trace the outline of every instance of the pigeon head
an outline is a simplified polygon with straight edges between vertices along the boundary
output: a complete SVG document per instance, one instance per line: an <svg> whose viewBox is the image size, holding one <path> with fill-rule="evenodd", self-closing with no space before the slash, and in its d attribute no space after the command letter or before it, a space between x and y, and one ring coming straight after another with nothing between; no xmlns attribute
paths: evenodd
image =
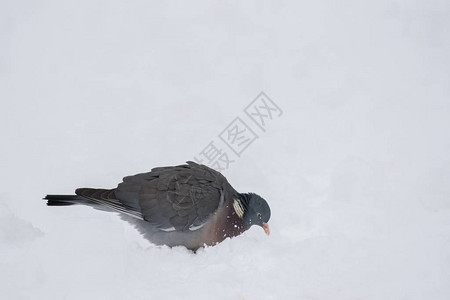
<svg viewBox="0 0 450 300"><path fill-rule="evenodd" d="M268 224L267 224L269 220L271 215L271 211L267 201L258 195L253 193L249 193L245 194L240 194L239 204L242 206L243 210L242 218L246 226L249 228L254 225L257 225L262 227L267 235L271 234Z"/></svg>

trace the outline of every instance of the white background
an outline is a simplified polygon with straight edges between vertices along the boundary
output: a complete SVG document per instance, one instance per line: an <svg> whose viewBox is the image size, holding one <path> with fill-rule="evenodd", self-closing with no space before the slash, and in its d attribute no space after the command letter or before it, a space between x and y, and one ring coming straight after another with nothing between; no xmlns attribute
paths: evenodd
<svg viewBox="0 0 450 300"><path fill-rule="evenodd" d="M284 299L450 299L450 58L450 7L448 1L169 1L1 1L0 6L0 183L0 287L2 299ZM132 226L115 214L84 207L47 207L41 199L47 193L71 194L78 187L115 187L123 176L148 171L153 167L180 164L193 158L233 120L263 89L284 111L224 174L239 192L254 191L266 198L272 207L271 235L268 239L260 228L253 228L245 234L194 254L183 248L156 247L142 238Z"/></svg>

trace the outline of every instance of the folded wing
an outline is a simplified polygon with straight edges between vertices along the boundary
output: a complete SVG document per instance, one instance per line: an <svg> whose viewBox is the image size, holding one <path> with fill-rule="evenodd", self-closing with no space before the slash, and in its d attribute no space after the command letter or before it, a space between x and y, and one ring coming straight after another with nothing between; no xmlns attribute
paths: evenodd
<svg viewBox="0 0 450 300"><path fill-rule="evenodd" d="M224 189L229 186L224 176L208 167L191 162L187 162L187 164L178 166L155 168L149 172L125 177L115 190L78 189L76 193L96 203L104 205L121 212L149 222L159 229L167 231L175 230L180 231L197 229L203 226L207 221L224 202Z"/></svg>

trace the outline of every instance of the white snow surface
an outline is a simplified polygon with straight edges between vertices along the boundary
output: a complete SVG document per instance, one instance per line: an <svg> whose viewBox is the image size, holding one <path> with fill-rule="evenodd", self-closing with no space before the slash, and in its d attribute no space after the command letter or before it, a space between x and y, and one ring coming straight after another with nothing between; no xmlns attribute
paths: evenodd
<svg viewBox="0 0 450 300"><path fill-rule="evenodd" d="M426 1L168 1L7 1L0 1L0 292L4 299L450 299L450 6L448 0ZM271 236L267 238L261 228L252 228L243 235L194 253L182 248L157 247L141 237L135 229L116 214L83 207L47 207L42 199L45 194L72 194L77 187L115 187L124 176L147 171L156 166L177 165L193 158L241 112L263 90L283 109L283 115L269 123L267 130L223 173L237 190L257 192L272 205Z"/></svg>

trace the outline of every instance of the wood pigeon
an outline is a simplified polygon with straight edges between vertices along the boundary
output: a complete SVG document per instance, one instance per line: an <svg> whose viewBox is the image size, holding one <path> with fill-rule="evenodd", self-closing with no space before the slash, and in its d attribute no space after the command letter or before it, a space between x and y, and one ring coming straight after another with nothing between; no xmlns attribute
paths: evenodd
<svg viewBox="0 0 450 300"><path fill-rule="evenodd" d="M207 166L188 161L185 165L153 168L150 172L125 177L122 182L114 189L105 189L83 188L76 189L75 195L48 195L44 198L49 206L60 206L76 204L85 204L99 209L115 211L132 217L134 222L143 234L154 244L172 246L184 246L189 249L195 250L206 245L214 245L221 242L228 237L233 237L239 235L254 225L261 226L267 235L271 234L267 223L272 215L268 203L259 195L252 193L239 193L231 186L223 175Z"/></svg>

